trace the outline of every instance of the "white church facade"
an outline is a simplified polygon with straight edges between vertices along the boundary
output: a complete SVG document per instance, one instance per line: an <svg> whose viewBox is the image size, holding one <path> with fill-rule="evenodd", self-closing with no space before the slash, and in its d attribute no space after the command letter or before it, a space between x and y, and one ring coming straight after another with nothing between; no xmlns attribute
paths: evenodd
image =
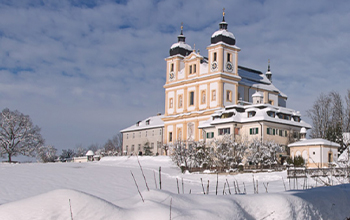
<svg viewBox="0 0 350 220"><path fill-rule="evenodd" d="M172 45L169 52L169 57L166 58L165 109L164 115L153 116L159 134L158 139L152 141L154 153L165 154L164 146L170 146L179 140L189 144L194 141L208 141L226 134L230 134L238 141L244 138L252 139L257 138L263 141L272 140L286 146L299 138L299 132L301 128L311 129L310 125L301 120L300 112L287 108L287 96L274 86L272 82L272 74L268 64L268 70L265 74L259 71L238 65L238 56L240 49L236 44L234 34L228 31L228 25L225 21L225 13L219 25L219 29L211 35L211 43L207 48L207 57L203 56L199 52L192 49L190 45L186 44L182 26L177 42ZM149 133L150 129L154 129L151 124L146 125L146 121L141 121L142 126L133 125L121 131L123 135L123 150L126 155L142 152L142 146L150 140L145 137L145 132Z"/></svg>

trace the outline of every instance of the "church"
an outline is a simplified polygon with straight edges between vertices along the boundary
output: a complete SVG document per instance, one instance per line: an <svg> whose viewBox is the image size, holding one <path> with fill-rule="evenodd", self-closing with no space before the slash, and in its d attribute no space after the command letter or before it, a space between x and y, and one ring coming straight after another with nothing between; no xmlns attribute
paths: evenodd
<svg viewBox="0 0 350 220"><path fill-rule="evenodd" d="M284 146L299 139L300 128L311 129L310 125L302 120L300 112L287 108L287 96L273 85L270 64L265 74L260 71L238 65L238 55L241 49L237 46L235 36L228 29L228 24L225 20L225 12L219 25L219 29L212 34L210 44L207 48L207 56L202 55L185 42L186 38L182 27L176 43L170 46L169 57L165 58L166 64L165 101L165 115L159 115L148 118L122 130L123 138L123 150L125 155L136 154L142 154L145 146L150 146L153 153L163 155L168 153L167 149L176 142L180 141L189 144L194 141L208 141L229 134L237 141L258 139L262 141L274 141Z"/></svg>

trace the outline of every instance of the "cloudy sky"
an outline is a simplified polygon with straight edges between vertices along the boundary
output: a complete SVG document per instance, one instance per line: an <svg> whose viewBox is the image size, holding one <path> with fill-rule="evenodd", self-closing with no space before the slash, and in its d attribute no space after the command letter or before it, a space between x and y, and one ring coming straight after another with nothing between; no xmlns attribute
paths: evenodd
<svg viewBox="0 0 350 220"><path fill-rule="evenodd" d="M203 1L195 0L129 0L112 1L104 0L69 1L43 0L14 1L0 0L0 99L1 107L19 111L30 116L35 124L42 128L42 134L47 143L59 149L73 148L80 143L85 147L96 143L102 145L120 130L158 112L164 112L165 57L169 55L169 47L176 42L183 21L186 42L200 50L202 55L207 56L206 48L210 43L211 34L217 30L222 17L222 7L226 8L226 18L228 29L236 36L236 45L241 48L238 64L266 72L268 59L271 59L271 67L274 85L288 95L287 107L299 110L304 116L320 92L338 91L342 96L350 86L350 25L350 3L346 1L311 0L307 1L207 0Z"/></svg>

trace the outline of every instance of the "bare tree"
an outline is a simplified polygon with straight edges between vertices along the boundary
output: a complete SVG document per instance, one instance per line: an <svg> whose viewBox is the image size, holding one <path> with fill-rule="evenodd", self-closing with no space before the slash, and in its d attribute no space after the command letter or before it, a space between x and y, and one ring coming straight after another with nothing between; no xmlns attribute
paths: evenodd
<svg viewBox="0 0 350 220"><path fill-rule="evenodd" d="M1 112L0 119L0 156L8 155L8 161L12 163L12 157L20 154L27 156L34 156L35 152L38 148L44 144L44 140L40 133L40 129L38 126L34 126L29 116L23 114L18 111L10 111L7 107Z"/></svg>
<svg viewBox="0 0 350 220"><path fill-rule="evenodd" d="M48 146L40 146L37 150L37 157L40 161L44 163L51 162L55 162L55 160L57 157L56 152L57 154L57 149L50 145Z"/></svg>
<svg viewBox="0 0 350 220"><path fill-rule="evenodd" d="M346 96L345 97L345 101L344 118L344 126L343 131L346 132L350 132L350 88L347 92Z"/></svg>
<svg viewBox="0 0 350 220"><path fill-rule="evenodd" d="M312 120L313 126L310 137L315 138L321 138L341 144L340 152L344 151L343 140L343 130L346 126L346 109L344 110L343 100L338 92L333 91L326 95L321 94L315 102L312 109L308 110L308 115Z"/></svg>
<svg viewBox="0 0 350 220"><path fill-rule="evenodd" d="M326 95L322 93L317 99L314 103L311 109L307 111L308 116L311 118L313 126L311 132L310 136L313 138L326 138L326 133L330 126L331 104L331 99L329 95Z"/></svg>
<svg viewBox="0 0 350 220"><path fill-rule="evenodd" d="M122 135L123 134L119 133L115 135L114 135L112 139L108 139L104 146L103 145L103 150L106 155L111 156L115 155L120 152L122 151Z"/></svg>
<svg viewBox="0 0 350 220"><path fill-rule="evenodd" d="M82 144L78 144L77 146L76 144L75 156L82 157L80 156L85 156L87 152L87 151L83 146Z"/></svg>

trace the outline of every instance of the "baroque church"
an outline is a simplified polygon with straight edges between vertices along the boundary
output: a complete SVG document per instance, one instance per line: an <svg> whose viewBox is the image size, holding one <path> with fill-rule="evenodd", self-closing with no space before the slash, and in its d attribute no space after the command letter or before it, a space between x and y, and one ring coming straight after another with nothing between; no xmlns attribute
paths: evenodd
<svg viewBox="0 0 350 220"><path fill-rule="evenodd" d="M167 154L167 150L170 146L179 141L189 144L194 141L209 141L215 138L219 138L226 134L230 134L237 141L258 139L262 141L274 141L284 146L299 139L300 128L311 129L310 125L301 120L300 112L287 108L287 96L274 86L272 82L272 74L269 63L266 74L259 71L238 65L238 55L241 49L237 46L235 36L228 29L228 24L225 20L225 12L219 25L219 29L212 34L206 57L202 55L186 43L182 25L177 42L170 46L169 57L165 58L166 64L165 101L165 115L152 116L120 131L123 135L123 151L125 155L145 153L145 147L150 148L153 153L162 155Z"/></svg>

